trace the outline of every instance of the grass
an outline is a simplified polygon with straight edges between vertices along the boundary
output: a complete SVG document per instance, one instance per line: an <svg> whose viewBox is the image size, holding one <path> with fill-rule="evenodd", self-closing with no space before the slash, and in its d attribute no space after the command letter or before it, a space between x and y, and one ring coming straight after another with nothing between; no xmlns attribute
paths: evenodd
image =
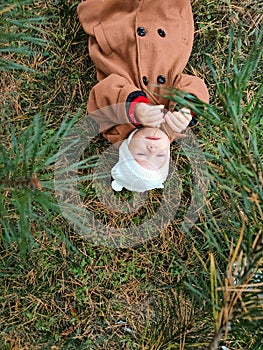
<svg viewBox="0 0 263 350"><path fill-rule="evenodd" d="M89 90L95 83L95 70L88 56L86 37L79 25L76 13L77 2L69 1L24 2L8 11L0 13L5 35L1 35L6 63L12 61L12 70L1 67L1 110L0 114L1 160L0 204L1 218L0 235L1 253L0 258L1 294L0 349L127 349L158 350L181 349L218 349L222 344L233 350L263 350L262 317L262 222L263 182L262 147L262 39L259 34L262 17L262 4L246 0L240 5L239 1L192 1L196 27L195 45L186 71L204 78L208 84L211 96L211 106L201 113L200 124L192 130L205 157L209 179L204 205L195 224L188 230L182 232L181 225L190 202L193 180L197 176L180 144L173 144L172 152L181 180L181 206L170 225L149 240L136 246L114 249L104 245L98 245L78 234L79 223L70 224L62 215L54 187L55 160L63 155L60 148L74 126L85 114ZM108 146L100 136L85 151L83 156L88 162L74 164L73 170L78 172L80 193L86 208L107 226L124 227L131 225L140 236L138 224L155 213L164 199L158 190L151 193L146 205L133 215L119 214L101 204L90 179L94 157ZM139 199L125 191L115 198L117 204ZM200 114L200 104L194 103L192 107ZM16 22L3 21L7 18L20 20ZM69 185L75 185L74 173ZM156 230L148 226L149 235ZM7 35L8 31L17 37Z"/></svg>

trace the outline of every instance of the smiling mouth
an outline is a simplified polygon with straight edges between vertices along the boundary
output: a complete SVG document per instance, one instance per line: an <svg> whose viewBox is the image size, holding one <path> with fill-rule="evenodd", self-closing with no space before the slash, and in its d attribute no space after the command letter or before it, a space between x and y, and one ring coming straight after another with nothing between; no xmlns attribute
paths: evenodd
<svg viewBox="0 0 263 350"><path fill-rule="evenodd" d="M157 137L152 137L148 136L150 137L146 137L146 139L154 140L158 140L161 138Z"/></svg>

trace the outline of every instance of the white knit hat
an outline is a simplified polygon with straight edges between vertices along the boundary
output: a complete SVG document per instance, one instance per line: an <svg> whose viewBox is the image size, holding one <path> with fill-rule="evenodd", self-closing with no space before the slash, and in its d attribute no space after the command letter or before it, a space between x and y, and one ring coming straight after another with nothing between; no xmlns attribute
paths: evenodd
<svg viewBox="0 0 263 350"><path fill-rule="evenodd" d="M119 160L116 164L111 170L111 174L114 180L112 183L112 188L116 191L121 191L123 187L131 191L138 192L145 192L145 191L157 188L164 188L163 183L166 179L169 172L169 168L170 152L168 149L168 155L167 159L165 163L160 169L154 170L147 169L138 164L132 155L128 147L129 144L133 136L139 129L135 129L129 136L128 138L123 141L119 148Z"/></svg>

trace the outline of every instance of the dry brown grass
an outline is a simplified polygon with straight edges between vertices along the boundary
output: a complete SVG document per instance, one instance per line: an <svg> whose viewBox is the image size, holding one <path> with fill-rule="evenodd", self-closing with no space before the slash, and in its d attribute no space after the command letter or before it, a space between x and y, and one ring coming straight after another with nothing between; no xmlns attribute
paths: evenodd
<svg viewBox="0 0 263 350"><path fill-rule="evenodd" d="M209 257L207 243L198 226L192 230L193 242L178 229L180 214L159 236L137 247L113 250L109 248L95 245L79 236L60 216L54 216L52 224L58 232L63 231L67 238L67 244L54 237L52 241L46 232L38 230L37 223L32 223L32 235L38 244L26 257L20 257L16 243L2 247L0 259L1 301L0 349L28 350L43 349L74 349L137 350L204 349L213 335L214 327L210 306L205 300L199 303L193 298L183 283L188 280L189 272L194 276L198 275L203 266L194 250L196 241L203 262L208 265ZM36 72L20 71L2 73L0 78L1 92L0 135L1 141L7 148L11 147L11 126L18 133L27 127L36 113L40 113L52 134L57 129L66 115L72 115L78 111L84 116L89 92L95 81L95 71L87 52L86 37L81 29L76 16L76 1L54 1L35 2L29 12L36 16L41 15L51 16L48 23L42 23L43 37L48 43L45 49L36 47L34 56L10 55L17 62L33 68ZM194 49L186 71L205 78L210 90L212 103L220 105L211 73L203 56L211 56L217 69L223 71L229 44L228 30L230 26L241 30L243 39L243 53L245 57L254 40L254 33L262 21L262 3L251 1L227 1L209 0L192 1L196 26L196 37ZM83 184L87 192L86 203L90 211L104 210L101 215L107 221L107 225L127 224L127 217L116 215L96 201L89 182ZM244 339L229 339L229 347L234 350L241 350L247 341L247 349L255 349L248 342L250 335L244 331ZM160 200L158 192L149 197L148 210L152 213ZM220 213L214 206L215 195L210 196L211 205L215 222ZM186 185L184 200L186 204L189 189ZM216 144L218 140L207 137L210 144ZM133 220L135 216L128 216L128 223ZM206 218L201 215L200 220L201 225ZM182 267L177 261L182 261Z"/></svg>

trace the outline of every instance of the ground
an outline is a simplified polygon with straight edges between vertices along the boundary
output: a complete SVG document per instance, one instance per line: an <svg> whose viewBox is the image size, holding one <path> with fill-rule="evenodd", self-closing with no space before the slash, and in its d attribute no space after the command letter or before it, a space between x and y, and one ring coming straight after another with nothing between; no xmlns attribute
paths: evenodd
<svg viewBox="0 0 263 350"><path fill-rule="evenodd" d="M1 102L0 123L2 151L1 179L0 274L0 298L1 302L0 349L101 349L132 350L205 349L215 336L215 330L220 328L220 322L230 316L233 320L227 336L222 335L220 344L232 350L263 349L259 315L254 313L262 310L262 298L253 295L247 302L246 297L236 294L233 271L239 273L246 287L253 279L251 271L259 271L262 227L262 146L255 143L262 135L262 123L258 91L262 82L262 61L250 77L242 101L244 119L235 125L226 118L239 116L225 106L223 97L243 87L228 85L235 58L241 68L249 55L259 33L262 20L262 4L249 1L224 1L212 0L192 1L195 24L195 44L186 72L199 76L205 80L209 88L212 106L219 109L206 111L207 115L193 131L200 149L207 155L208 166L217 174L206 195L205 205L193 227L187 233L181 230L182 219L189 204L192 189L190 180L197 176L187 158L180 150L180 145L173 145L172 151L182 182L182 207L162 233L134 246L115 249L84 239L57 210L53 184L54 170L54 156L59 148L59 131L64 121L66 129L74 118L78 120L85 115L89 91L96 81L94 67L88 55L86 34L81 29L76 13L77 2L71 0L24 3L20 10L10 19L35 18L34 28L23 27L21 31L46 40L42 45L32 42L28 45L33 54L7 53L6 57L33 70L1 71ZM144 216L150 217L162 203L160 191L153 191L148 199L147 206L133 216L117 216L99 203L88 176L92 170L87 168L78 172L88 178L79 185L85 206L106 224L123 225L132 222L137 233ZM97 147L108 147L99 135L94 146L90 146L83 157L97 155ZM117 200L130 200L132 196L125 191ZM237 260L252 268L239 271ZM238 320L226 306L232 304L235 314L242 315ZM257 288L262 288L262 275L258 274ZM20 24L13 22L9 30L16 31ZM232 97L233 105L240 105ZM244 109L251 101L250 110ZM233 179L225 181L230 173ZM221 309L226 311L220 319ZM223 289L227 284L230 293ZM229 46L233 37L233 47Z"/></svg>

